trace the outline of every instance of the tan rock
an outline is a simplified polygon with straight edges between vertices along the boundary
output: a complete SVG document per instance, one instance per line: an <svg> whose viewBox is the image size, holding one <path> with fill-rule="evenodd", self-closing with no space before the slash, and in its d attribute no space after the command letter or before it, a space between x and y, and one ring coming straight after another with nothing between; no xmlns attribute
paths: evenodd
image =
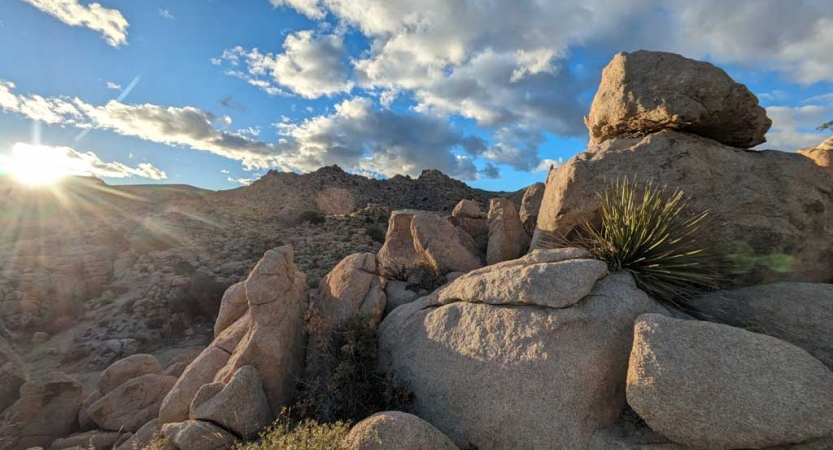
<svg viewBox="0 0 833 450"><path fill-rule="evenodd" d="M273 418L267 399L263 391L260 376L254 366L244 366L236 372L227 385L216 383L203 386L197 394L191 405L190 419L207 421L220 426L236 435L246 439L252 439L256 437L258 432L270 424Z"/></svg>
<svg viewBox="0 0 833 450"><path fill-rule="evenodd" d="M348 450L458 450L453 442L445 435L427 422L414 415L397 411L390 411L378 413L356 424L345 439L345 444Z"/></svg>
<svg viewBox="0 0 833 450"><path fill-rule="evenodd" d="M154 418L158 417L162 402L178 380L176 378L157 374L147 374L127 381L94 403L88 410L90 416L102 429L116 431L129 431L134 432Z"/></svg>
<svg viewBox="0 0 833 450"><path fill-rule="evenodd" d="M463 199L455 207L452 212L453 217L473 219L485 219L486 215L483 210L482 205L478 202L471 200L467 200Z"/></svg>
<svg viewBox="0 0 833 450"><path fill-rule="evenodd" d="M706 322L678 320L654 314L640 316L636 324L634 345L628 373L627 392L628 402L652 429L674 441L694 448L725 449L754 448L797 443L833 434L833 373L820 362L801 349L778 339L728 326Z"/></svg>
<svg viewBox="0 0 833 450"><path fill-rule="evenodd" d="M724 324L775 337L802 348L833 369L833 288L832 284L795 283L778 283L776 284L755 286L735 290L714 292L694 300L692 304L706 317Z"/></svg>
<svg viewBox="0 0 833 450"><path fill-rule="evenodd" d="M180 450L225 450L230 448L235 444L236 440L232 435L220 427L209 422L197 421L185 421L187 422L167 424L162 427L161 432L162 436L170 440L175 447Z"/></svg>
<svg viewBox="0 0 833 450"><path fill-rule="evenodd" d="M491 200L488 216L489 230L489 239L486 260L489 265L521 257L528 250L530 241L528 236L524 229L517 211L514 205L510 200L501 198Z"/></svg>
<svg viewBox="0 0 833 450"><path fill-rule="evenodd" d="M377 254L378 262L380 267L387 271L413 268L418 265L421 259L419 255L415 250L413 237L411 233L411 224L416 211L403 211L401 210L392 212L390 217L385 241L382 247Z"/></svg>
<svg viewBox="0 0 833 450"><path fill-rule="evenodd" d="M82 388L79 383L60 372L54 372L39 380L27 382L20 389L20 398L0 415L0 450L17 450L32 447L41 447L46 448L57 439L68 436L79 429L77 420L82 398Z"/></svg>
<svg viewBox="0 0 833 450"><path fill-rule="evenodd" d="M487 219L476 219L451 216L447 218L454 226L468 234L475 244L473 253L481 260L485 260L487 252L489 237L489 224Z"/></svg>
<svg viewBox="0 0 833 450"><path fill-rule="evenodd" d="M153 355L145 354L138 354L127 357L112 364L100 374L97 384L99 391L102 395L106 395L118 387L131 379L144 375L151 374L162 374L162 368L158 361Z"/></svg>
<svg viewBox="0 0 833 450"><path fill-rule="evenodd" d="M65 438L58 439L52 443L50 450L59 450L80 448L90 450L111 450L115 448L124 441L130 438L131 434L128 432L106 431L96 430L73 435Z"/></svg>
<svg viewBox="0 0 833 450"><path fill-rule="evenodd" d="M244 281L233 285L226 290L221 301L220 310L217 319L215 323L214 332L215 337L219 336L221 332L233 324L244 315L248 310L248 300L246 296L246 290Z"/></svg>
<svg viewBox="0 0 833 450"><path fill-rule="evenodd" d="M20 397L20 388L26 381L26 375L23 362L8 342L4 338L0 337L0 412L12 405Z"/></svg>
<svg viewBox="0 0 833 450"><path fill-rule="evenodd" d="M766 141L765 135L772 124L755 96L743 85L735 82L722 70L708 63L692 60L676 54L641 50L634 53L618 53L603 71L601 82L585 122L590 132L592 146L613 138L638 134L645 134L670 129L696 134L734 147L751 148Z"/></svg>
<svg viewBox="0 0 833 450"><path fill-rule="evenodd" d="M613 424L624 405L624 388L635 317L645 312L662 311L661 307L636 288L633 279L626 273L614 273L598 281L588 295L570 307L552 308L544 297L540 304L530 305L515 301L517 289L508 285L502 295L496 285L487 291L473 289L459 301L441 305L438 300L444 291L466 290L456 286L471 283L476 274L462 277L436 294L397 308L381 323L379 330L380 368L409 386L415 395L415 413L436 426L462 448L472 444L482 449L551 448L554 442L564 449L584 449L596 428ZM561 295L548 270L528 274L524 282L531 291L542 292L546 285L554 295ZM475 271L485 278L505 278L499 272L515 270L525 264L516 260ZM538 252L529 259L559 259L586 255L580 251ZM487 304L478 298L479 292L487 292L495 304ZM584 264L581 259L566 264Z"/></svg>
<svg viewBox="0 0 833 450"><path fill-rule="evenodd" d="M79 410L78 420L79 426L79 431L90 431L96 429L97 425L89 415L89 408L103 397L103 396L99 390L95 390L86 397L84 399Z"/></svg>
<svg viewBox="0 0 833 450"><path fill-rule="evenodd" d="M833 199L833 179L827 171L801 155L776 151L751 152L724 146L706 138L670 131L664 131L639 139L614 139L588 149L550 173L533 246L549 235L567 235L586 219L593 221L598 217L597 192L603 192L612 180L628 178L640 182L651 180L670 189L682 189L691 199L689 206L692 211L708 209L710 217L706 227L698 237L702 246L740 255L746 272L731 278L736 287L785 281L828 282L833 269Z"/></svg>
<svg viewBox="0 0 833 450"><path fill-rule="evenodd" d="M833 169L833 137L830 137L817 147L798 150L798 153L811 159L819 166L824 167L829 169Z"/></svg>
<svg viewBox="0 0 833 450"><path fill-rule="evenodd" d="M146 447L156 438L160 435L160 428L158 419L153 419L144 425L128 439L116 447L116 450L140 450Z"/></svg>
<svg viewBox="0 0 833 450"><path fill-rule="evenodd" d="M467 272L482 267L482 263L476 255L476 244L468 234L457 228L446 219L436 214L422 213L414 216L411 223L411 233L413 237L414 248L424 261L437 270L442 275L454 271Z"/></svg>
<svg viewBox="0 0 833 450"><path fill-rule="evenodd" d="M531 236L537 224L538 216L546 185L543 183L535 183L525 189L519 214L525 231Z"/></svg>
<svg viewBox="0 0 833 450"><path fill-rule="evenodd" d="M318 193L316 197L316 204L319 211L326 215L342 215L349 214L357 209L357 205L356 200L353 194L350 190L342 188L328 188Z"/></svg>
<svg viewBox="0 0 833 450"><path fill-rule="evenodd" d="M203 385L211 383L219 370L227 363L230 357L230 353L224 349L212 346L199 355L195 361L191 363L164 399L159 411L159 421L161 425L168 423L180 422L188 419L190 405L195 395Z"/></svg>
<svg viewBox="0 0 833 450"><path fill-rule="evenodd" d="M311 306L321 318L325 318L334 326L338 326L353 317L362 317L374 324L378 324L381 320L385 309L386 295L384 290L385 280L379 273L376 256L371 253L349 255L345 258L329 273L322 279L319 285L317 298Z"/></svg>

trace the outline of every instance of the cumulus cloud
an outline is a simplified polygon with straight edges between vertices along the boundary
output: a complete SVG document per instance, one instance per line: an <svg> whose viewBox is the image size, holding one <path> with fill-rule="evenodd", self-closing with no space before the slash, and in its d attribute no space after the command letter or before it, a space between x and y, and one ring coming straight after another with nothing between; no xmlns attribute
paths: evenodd
<svg viewBox="0 0 833 450"><path fill-rule="evenodd" d="M833 99L825 103L809 104L798 106L773 106L766 108L768 116L773 120L773 125L766 137L768 141L757 148L774 149L793 152L803 148L814 147L829 137L829 133L819 132L816 128L833 117Z"/></svg>
<svg viewBox="0 0 833 450"><path fill-rule="evenodd" d="M227 74L241 78L272 95L282 94L287 90L294 94L307 98L315 98L350 91L352 83L348 81L349 71L346 62L347 53L341 37L336 35L316 35L310 31L302 31L287 35L283 44L283 53L275 54L262 52L256 48L248 50L240 46L225 50L221 56L211 61L216 65L227 66Z"/></svg>
<svg viewBox="0 0 833 450"><path fill-rule="evenodd" d="M136 177L157 180L167 179L166 173L149 163L140 163L135 168L119 162L105 162L93 152L83 152L67 147L57 147L18 143L13 146L11 157L0 162L11 167L13 173L15 165L26 165L25 170L29 171L38 169L65 175L93 176L107 178L127 178Z"/></svg>
<svg viewBox="0 0 833 450"><path fill-rule="evenodd" d="M100 33L109 45L116 47L127 44L127 31L129 24L120 11L103 7L98 3L80 4L78 0L23 0L45 13L49 14L68 25L73 26L83 26Z"/></svg>

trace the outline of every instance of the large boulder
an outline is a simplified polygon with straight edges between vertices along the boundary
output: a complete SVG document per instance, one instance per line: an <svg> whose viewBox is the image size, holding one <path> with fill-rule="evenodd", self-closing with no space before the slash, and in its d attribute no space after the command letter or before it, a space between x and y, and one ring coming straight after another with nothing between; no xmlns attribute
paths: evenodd
<svg viewBox="0 0 833 450"><path fill-rule="evenodd" d="M414 215L418 213L417 211L403 210L392 211L389 220L385 241L377 255L379 266L386 272L407 270L416 266L420 263L421 259L414 246L414 240L411 231L411 226Z"/></svg>
<svg viewBox="0 0 833 450"><path fill-rule="evenodd" d="M190 364L164 401L159 414L160 425L187 420L191 404L200 389L204 384L217 383L228 384L240 368L249 365L254 366L260 375L264 391L273 415L277 416L293 397L296 381L301 373L305 353L304 346L304 313L306 309L306 276L295 266L292 246L284 246L267 251L246 279L245 284L248 311L232 325L221 332L209 346Z"/></svg>
<svg viewBox="0 0 833 450"><path fill-rule="evenodd" d="M529 235L531 235L537 224L538 217L545 190L546 184L538 182L531 185L525 189L519 213L522 224Z"/></svg>
<svg viewBox="0 0 833 450"><path fill-rule="evenodd" d="M233 324L243 316L248 310L248 301L246 295L245 282L240 282L231 286L225 291L221 301L220 311L214 325L214 336L217 337L224 330Z"/></svg>
<svg viewBox="0 0 833 450"><path fill-rule="evenodd" d="M19 398L20 392L20 388L26 381L26 375L23 363L10 344L2 337L0 337L0 413L11 405Z"/></svg>
<svg viewBox="0 0 833 450"><path fill-rule="evenodd" d="M413 245L418 255L441 275L453 272L467 272L482 267L483 263L477 255L477 245L469 234L454 225L447 219L439 215L431 213L421 213L415 215L411 222L411 234L413 238Z"/></svg>
<svg viewBox="0 0 833 450"><path fill-rule="evenodd" d="M486 217L481 204L477 201L464 199L457 204L453 210L451 215L454 217L473 219L485 219Z"/></svg>
<svg viewBox="0 0 833 450"><path fill-rule="evenodd" d="M833 169L833 137L830 137L818 146L816 147L798 150L798 153L811 159L819 166L824 167L829 169Z"/></svg>
<svg viewBox="0 0 833 450"><path fill-rule="evenodd" d="M490 265L509 260L520 258L529 248L529 237L524 228L517 210L514 205L509 199L501 198L491 199L488 215L489 235L486 262Z"/></svg>
<svg viewBox="0 0 833 450"><path fill-rule="evenodd" d="M267 426L272 422L273 418L266 395L264 394L260 376L254 366L244 366L238 370L227 384L217 383L204 385L197 393L190 407L190 419L206 421L221 426L235 435L247 439L252 439L256 437L259 431Z"/></svg>
<svg viewBox="0 0 833 450"><path fill-rule="evenodd" d="M132 379L124 383L94 403L88 410L89 417L103 429L115 431L136 431L149 421L158 416L162 402L177 381L174 377L155 374L147 374Z"/></svg>
<svg viewBox="0 0 833 450"><path fill-rule="evenodd" d="M397 411L390 411L376 414L356 424L345 439L345 445L348 450L458 450L453 442L445 435L427 422L414 415Z"/></svg>
<svg viewBox="0 0 833 450"><path fill-rule="evenodd" d="M57 439L68 436L78 430L78 414L82 399L82 388L79 383L60 372L54 372L39 380L27 382L20 387L20 398L0 415L0 450L22 450L32 447L41 447L46 448Z"/></svg>
<svg viewBox="0 0 833 450"><path fill-rule="evenodd" d="M121 385L130 380L143 375L152 374L162 374L162 368L158 361L153 355L145 354L136 354L123 359L116 362L111 365L100 374L97 385L99 391L102 395L106 395Z"/></svg>
<svg viewBox="0 0 833 450"><path fill-rule="evenodd" d="M320 281L317 298L311 306L321 318L325 318L335 327L354 317L361 317L375 324L380 322L385 309L386 295L384 290L385 280L379 273L376 256L371 253L358 253L346 257L329 273Z"/></svg>
<svg viewBox="0 0 833 450"><path fill-rule="evenodd" d="M833 369L833 284L795 283L778 283L776 284L755 286L735 290L714 292L694 300L692 304L707 319L775 337L802 348Z"/></svg>
<svg viewBox="0 0 833 450"><path fill-rule="evenodd" d="M144 449L151 444L152 441L160 435L160 428L158 419L153 419L144 425L128 439L116 447L116 450L139 450Z"/></svg>
<svg viewBox="0 0 833 450"><path fill-rule="evenodd" d="M590 144L595 145L616 137L651 133L665 129L673 129L703 136L734 147L751 148L766 141L765 135L772 124L755 96L744 85L737 83L721 69L705 62L696 61L673 53L638 51L617 54L602 72L602 79L585 122L590 132Z"/></svg>
<svg viewBox="0 0 833 450"><path fill-rule="evenodd" d="M664 310L635 286L632 276L621 272L597 279L605 273L586 271L587 252L575 249L539 250L521 259L490 266L461 277L427 297L395 309L379 326L380 368L405 383L415 393L414 412L446 433L460 448L472 444L483 450L515 448L550 448L555 441L564 449L583 449L596 427L612 425L624 406L624 389L635 318L643 313Z"/></svg>
<svg viewBox="0 0 833 450"><path fill-rule="evenodd" d="M213 423L201 421L184 421L186 422L167 424L161 427L161 435L166 438L179 450L225 450L233 447L236 441L235 437L227 431Z"/></svg>
<svg viewBox="0 0 833 450"><path fill-rule="evenodd" d="M674 319L655 314L646 314L637 321L627 381L627 401L652 429L676 442L696 448L723 449L756 448L797 443L833 434L833 372L803 350L779 339L720 324Z"/></svg>
<svg viewBox="0 0 833 450"><path fill-rule="evenodd" d="M691 198L689 206L692 210L708 209L710 218L699 237L702 246L741 255L736 261L746 263L746 273L732 277L736 287L783 281L830 282L833 272L833 179L827 171L801 155L776 151L751 152L724 146L706 138L667 130L641 138L612 140L592 147L550 172L533 245L538 245L549 236L568 235L586 219L592 221L598 218L599 203L597 197L614 180L627 178L641 182L651 180L670 189L680 189Z"/></svg>

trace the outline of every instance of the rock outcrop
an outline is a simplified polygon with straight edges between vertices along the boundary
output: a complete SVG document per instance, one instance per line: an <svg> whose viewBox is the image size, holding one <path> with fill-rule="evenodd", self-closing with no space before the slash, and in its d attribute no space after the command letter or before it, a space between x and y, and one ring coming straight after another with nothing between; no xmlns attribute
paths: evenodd
<svg viewBox="0 0 833 450"><path fill-rule="evenodd" d="M26 375L23 363L10 344L2 337L0 337L0 413L11 405L19 398L20 392L20 388L26 381Z"/></svg>
<svg viewBox="0 0 833 450"><path fill-rule="evenodd" d="M488 215L489 237L486 258L486 262L490 265L505 261L520 258L529 248L529 237L526 233L517 210L510 200L501 198L491 199Z"/></svg>
<svg viewBox="0 0 833 450"><path fill-rule="evenodd" d="M270 424L273 418L268 401L264 393L260 377L255 366L244 366L238 370L227 384L217 383L203 385L196 395L190 406L190 419L209 422L222 427L236 436L246 439L252 439L256 437L258 432Z"/></svg>
<svg viewBox="0 0 833 450"><path fill-rule="evenodd" d="M102 395L106 395L128 381L139 376L151 374L158 375L162 374L162 368L158 361L153 355L145 354L136 354L118 361L107 368L100 374L97 385L99 391Z"/></svg>
<svg viewBox="0 0 833 450"><path fill-rule="evenodd" d="M776 284L755 286L736 290L714 292L692 301L694 307L710 320L778 338L800 347L833 369L833 297L833 284L795 283L778 283Z"/></svg>
<svg viewBox="0 0 833 450"><path fill-rule="evenodd" d="M674 441L694 448L723 449L758 448L799 443L833 434L833 373L820 362L801 349L778 339L719 324L674 319L655 314L648 314L640 317L636 324L634 344L628 372L627 401L652 429Z"/></svg>
<svg viewBox="0 0 833 450"><path fill-rule="evenodd" d="M538 245L548 236L566 235L579 226L584 219L593 220L598 216L597 192L603 192L612 180L628 178L640 182L651 180L670 189L680 188L690 198L689 207L693 210L708 209L710 217L699 238L702 246L737 255L735 261L743 264L743 274L732 278L736 287L783 281L830 282L833 269L833 179L827 171L801 155L776 151L751 152L722 145L712 140L688 134L665 130L642 138L609 140L598 146L592 146L549 174L534 244Z"/></svg>
<svg viewBox="0 0 833 450"><path fill-rule="evenodd" d="M219 313L214 326L214 336L217 337L224 330L233 324L244 315L248 310L248 304L246 294L245 282L240 282L233 285L226 290L222 298Z"/></svg>
<svg viewBox="0 0 833 450"><path fill-rule="evenodd" d="M79 449L96 450L111 450L117 447L127 440L132 436L130 432L106 431L96 430L77 434L54 441L50 446L50 450L63 450L68 449L75 450Z"/></svg>
<svg viewBox="0 0 833 450"><path fill-rule="evenodd" d="M596 145L613 138L653 133L665 129L671 129L703 136L733 147L750 148L766 141L765 135L772 124L764 109L758 105L758 99L744 85L737 83L722 70L708 63L692 60L676 54L646 51L617 54L603 71L601 82L585 122L590 132L590 145Z"/></svg>
<svg viewBox="0 0 833 450"><path fill-rule="evenodd" d="M175 384L177 379L169 376L154 374L147 374L131 379L117 387L90 406L87 412L94 422L99 425L102 429L114 431L136 431L149 421L157 417L163 400Z"/></svg>
<svg viewBox="0 0 833 450"><path fill-rule="evenodd" d="M483 263L477 252L477 245L468 233L455 226L447 219L439 215L431 213L415 214L411 222L411 234L413 238L413 245L417 255L438 273L442 275L452 272L467 272L482 267Z"/></svg>
<svg viewBox="0 0 833 450"><path fill-rule="evenodd" d="M546 184L538 182L533 184L525 189L519 213L521 222L528 235L531 236L537 224L538 217L545 190Z"/></svg>
<svg viewBox="0 0 833 450"><path fill-rule="evenodd" d="M379 413L361 421L353 427L345 440L345 445L348 450L458 450L453 442L445 435L427 422L414 415L397 411Z"/></svg>
<svg viewBox="0 0 833 450"><path fill-rule="evenodd" d="M369 253L351 255L343 260L327 275L322 279L319 285L317 296L311 307L320 318L325 318L333 326L337 326L354 317L361 317L375 325L381 321L386 306L385 278L380 275L376 255Z"/></svg>
<svg viewBox="0 0 833 450"><path fill-rule="evenodd" d="M380 368L407 384L415 395L415 413L444 431L460 448L472 444L483 450L511 448L549 448L555 441L563 448L584 448L595 428L613 423L624 405L624 388L635 317L643 313L663 310L636 287L630 275L619 273L607 275L575 268L593 263L581 249L536 251L520 259L484 268L461 277L427 297L395 309L379 326ZM522 283L529 292L550 292L552 298L538 294L517 298L517 289Z"/></svg>
<svg viewBox="0 0 833 450"><path fill-rule="evenodd" d="M379 265L387 272L395 271L397 272L410 269L417 266L420 262L421 258L414 248L414 240L411 231L411 226L414 216L418 211L392 211L389 221L385 241L377 255Z"/></svg>
<svg viewBox="0 0 833 450"><path fill-rule="evenodd" d="M829 169L833 169L833 137L830 137L818 146L816 147L798 150L798 153L811 159L819 166L824 167Z"/></svg>
<svg viewBox="0 0 833 450"><path fill-rule="evenodd" d="M0 450L24 450L31 447L41 447L46 448L57 439L67 437L78 430L78 414L82 398L82 387L78 382L59 372L54 372L43 378L23 384L20 389L20 398L0 415Z"/></svg>

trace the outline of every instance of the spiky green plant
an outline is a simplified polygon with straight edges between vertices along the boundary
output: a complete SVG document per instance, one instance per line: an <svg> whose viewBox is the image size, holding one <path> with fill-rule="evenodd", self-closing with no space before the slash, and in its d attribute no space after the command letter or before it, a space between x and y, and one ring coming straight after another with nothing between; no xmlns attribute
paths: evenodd
<svg viewBox="0 0 833 450"><path fill-rule="evenodd" d="M688 301L700 292L718 287L720 274L717 256L715 252L700 245L697 238L698 232L708 217L708 211L690 213L688 205L690 199L679 189L671 191L650 181L641 185L626 178L612 183L598 196L600 221L598 227L585 218L573 237L566 239L567 244L586 248L597 258L606 262L612 270L626 270L633 274L638 286L654 298L677 308L688 309Z"/></svg>

